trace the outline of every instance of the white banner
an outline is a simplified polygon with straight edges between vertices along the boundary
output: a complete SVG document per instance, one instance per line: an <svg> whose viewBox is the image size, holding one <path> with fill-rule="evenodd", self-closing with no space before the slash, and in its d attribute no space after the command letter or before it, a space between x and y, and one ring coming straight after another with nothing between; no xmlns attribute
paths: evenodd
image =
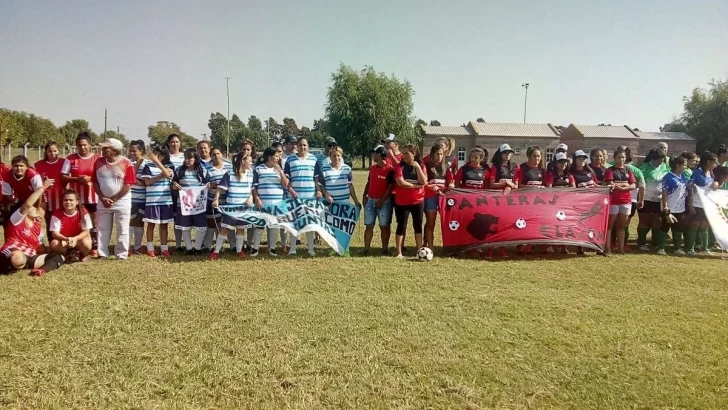
<svg viewBox="0 0 728 410"><path fill-rule="evenodd" d="M713 190L710 188L696 188L695 189L703 206L704 211L715 237L717 242L724 251L728 250L728 190Z"/></svg>
<svg viewBox="0 0 728 410"><path fill-rule="evenodd" d="M181 213L183 216L196 215L201 213L205 213L206 209L208 188L206 187L199 186L201 187L185 187L179 190L179 204L181 209Z"/></svg>

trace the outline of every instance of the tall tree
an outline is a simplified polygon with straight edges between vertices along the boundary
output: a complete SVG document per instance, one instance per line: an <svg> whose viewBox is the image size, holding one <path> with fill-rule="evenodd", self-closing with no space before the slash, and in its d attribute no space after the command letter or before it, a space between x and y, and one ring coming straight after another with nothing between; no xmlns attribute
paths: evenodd
<svg viewBox="0 0 728 410"><path fill-rule="evenodd" d="M27 134L24 128L24 123L20 118L21 113L5 109L0 109L0 146L16 145L19 142L25 139Z"/></svg>
<svg viewBox="0 0 728 410"><path fill-rule="evenodd" d="M309 141L309 145L316 147L323 147L325 144L325 139L330 136L328 132L328 125L325 119L319 119L318 120L314 120L312 129L308 137ZM302 127L301 134L303 135L304 131Z"/></svg>
<svg viewBox="0 0 728 410"><path fill-rule="evenodd" d="M277 141L281 139L282 131L282 127L273 117L269 117L269 118L265 123L265 131L271 142Z"/></svg>
<svg viewBox="0 0 728 410"><path fill-rule="evenodd" d="M123 133L118 133L114 130L107 130L106 133L102 133L98 136L99 140L99 142L104 140L108 138L114 138L120 140L125 147L128 147L129 143L128 139L126 137Z"/></svg>
<svg viewBox="0 0 728 410"><path fill-rule="evenodd" d="M249 128L254 131L263 131L263 128L261 120L256 116L255 115L251 115L248 119L248 124L247 122L248 128Z"/></svg>
<svg viewBox="0 0 728 410"><path fill-rule="evenodd" d="M181 131L180 126L173 122L167 121L159 121L154 125L150 125L148 128L148 136L152 146L164 145L168 136L173 133L178 134L181 141L181 145L183 149L196 147L197 139Z"/></svg>
<svg viewBox="0 0 728 410"><path fill-rule="evenodd" d="M429 125L432 126L441 126L441 123L437 120L431 120Z"/></svg>
<svg viewBox="0 0 728 410"><path fill-rule="evenodd" d="M695 88L690 96L683 96L684 110L679 117L661 127L661 131L668 132L672 131L685 132L696 138L698 153L708 150L714 151L721 144L728 144L728 82L721 80L711 80L708 90L701 88Z"/></svg>
<svg viewBox="0 0 728 410"><path fill-rule="evenodd" d="M59 127L59 131L62 136L64 141L69 144L73 145L78 134L82 132L88 132L92 139L92 142L95 143L99 141L99 136L90 129L88 121L81 119L74 119L66 122L63 126Z"/></svg>
<svg viewBox="0 0 728 410"><path fill-rule="evenodd" d="M414 126L414 134L416 135L421 139L424 135L424 131L423 126L427 126L427 122L421 119L417 119Z"/></svg>
<svg viewBox="0 0 728 410"><path fill-rule="evenodd" d="M332 83L327 92L326 114L330 133L335 136L346 152L366 160L372 148L378 144L381 139L389 133L394 133L402 143L415 142L412 96L414 92L410 83L375 71L371 66L359 71L342 64L338 70L331 75Z"/></svg>
<svg viewBox="0 0 728 410"><path fill-rule="evenodd" d="M283 120L282 129L282 133L281 137L284 138L291 136L295 137L298 136L300 130L294 119L286 117Z"/></svg>

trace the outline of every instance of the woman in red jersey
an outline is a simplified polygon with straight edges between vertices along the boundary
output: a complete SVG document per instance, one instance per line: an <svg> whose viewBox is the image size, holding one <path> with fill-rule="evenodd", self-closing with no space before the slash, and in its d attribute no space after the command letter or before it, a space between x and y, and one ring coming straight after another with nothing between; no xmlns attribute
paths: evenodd
<svg viewBox="0 0 728 410"><path fill-rule="evenodd" d="M519 186L523 188L543 188L543 179L545 171L542 152L538 146L532 146L527 148L526 154L528 160L520 165L516 173ZM532 245L519 245L516 247L518 255L532 255L533 251Z"/></svg>
<svg viewBox="0 0 728 410"><path fill-rule="evenodd" d="M488 154L486 150L479 148L474 148L469 151L469 162L459 169L455 176L455 187L463 189L473 189L478 190L487 188L488 176L488 169L483 163Z"/></svg>
<svg viewBox="0 0 728 410"><path fill-rule="evenodd" d="M49 229L51 233L49 237L51 250L61 255L66 256L69 252L74 250L78 252L78 259L85 260L91 249L92 243L90 235L90 230L93 226L89 214L80 204L80 199L77 193L73 190L69 189L62 194L62 208L55 210L52 215Z"/></svg>
<svg viewBox="0 0 728 410"><path fill-rule="evenodd" d="M555 154L553 168L544 174L543 183L546 188L575 188L575 183L574 178L569 169L569 160L565 152L560 152ZM546 248L547 253L551 249L567 256L568 252L567 247L562 245L557 247L555 246Z"/></svg>
<svg viewBox="0 0 728 410"><path fill-rule="evenodd" d="M47 179L51 179L55 181L54 185L46 191L44 195L45 211L45 218L48 241L52 240L49 228L52 215L54 211L61 208L62 197L65 185L62 182L62 169L66 159L58 157L59 151L56 141L49 141L44 148L44 159L36 162L34 165L35 170L40 175L43 180Z"/></svg>
<svg viewBox="0 0 728 410"><path fill-rule="evenodd" d="M606 157L605 157L602 149L598 148L595 148L590 151L590 162L589 166L595 174L595 180L600 186L603 182L603 177L606 170L605 163L606 165Z"/></svg>
<svg viewBox="0 0 728 410"><path fill-rule="evenodd" d="M365 233L364 234L364 256L369 256L371 243L373 236L374 226L378 221L382 245L381 256L389 255L389 242L391 233L392 205L392 200L391 196L394 184L394 168L387 161L388 157L387 150L383 145L379 145L372 151L372 165L369 170L368 178L364 190L363 196Z"/></svg>
<svg viewBox="0 0 728 410"><path fill-rule="evenodd" d="M614 165L606 170L604 176L604 182L611 190L610 214L609 219L607 239L604 255L607 256L611 255L612 230L616 228L617 248L619 253L624 253L625 235L625 228L633 205L631 192L636 188L636 180L634 174L626 166L626 152L623 150L617 150L614 154Z"/></svg>
<svg viewBox="0 0 728 410"><path fill-rule="evenodd" d="M583 150L577 150L573 155L572 163L570 168L570 172L575 181L576 188L597 188L601 185L597 180L597 173L590 165L586 163L587 155ZM584 251L582 247L577 247L576 250L578 255L583 255ZM601 157L601 152L598 152L599 157ZM592 150L592 154L595 154L594 150Z"/></svg>
<svg viewBox="0 0 728 410"><path fill-rule="evenodd" d="M422 248L422 220L424 208L424 186L427 182L427 178L421 165L418 151L416 146L410 144L402 147L402 161L395 171L395 179L398 190L395 199L396 234L397 258L403 258L404 235L410 214L412 217L415 235L416 249Z"/></svg>
<svg viewBox="0 0 728 410"><path fill-rule="evenodd" d="M502 190L504 194L509 194L512 189L518 189L518 166L511 161L513 151L509 144L502 144L494 154L492 161L493 166L489 174L489 189L495 189ZM504 246L498 248L499 257L507 257ZM488 250L487 257L492 257L492 248Z"/></svg>
<svg viewBox="0 0 728 410"><path fill-rule="evenodd" d="M441 192L454 188L454 177L445 156L445 147L440 144L436 144L431 148L428 161L424 163L427 179L427 184L425 187L425 196L424 209L426 219L424 233L424 241L423 246L434 248L434 232L438 209L439 199Z"/></svg>
<svg viewBox="0 0 728 410"><path fill-rule="evenodd" d="M9 274L21 269L31 269L30 276L41 276L46 272L56 269L63 264L63 257L55 253L43 255L37 255L38 238L42 235L42 222L45 211L35 205L41 198L45 190L51 187L55 181L48 179L43 182L40 189L35 191L20 205L15 207L5 228L5 241L0 250L0 274Z"/></svg>
<svg viewBox="0 0 728 410"><path fill-rule="evenodd" d="M91 152L91 136L86 132L80 132L75 140L77 152L72 154L67 157L62 169L62 183L77 192L81 199L82 206L89 212L94 228L91 229L92 243L92 255L96 256L97 243L96 216L98 198L92 183L92 176L94 172L94 164L100 155Z"/></svg>
<svg viewBox="0 0 728 410"><path fill-rule="evenodd" d="M11 162L11 168L4 172L2 178L2 186L3 202L10 205L21 204L25 202L30 195L42 187L42 178L34 169L30 167L28 160L25 156L20 155L13 158Z"/></svg>

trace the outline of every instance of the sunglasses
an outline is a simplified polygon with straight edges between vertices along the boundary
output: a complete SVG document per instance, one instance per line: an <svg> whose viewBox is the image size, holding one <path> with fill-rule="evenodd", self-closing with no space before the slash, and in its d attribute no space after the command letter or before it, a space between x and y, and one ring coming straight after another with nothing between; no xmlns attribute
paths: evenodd
<svg viewBox="0 0 728 410"><path fill-rule="evenodd" d="M339 144L331 143L327 145L328 148L335 147L339 146L337 145Z"/></svg>

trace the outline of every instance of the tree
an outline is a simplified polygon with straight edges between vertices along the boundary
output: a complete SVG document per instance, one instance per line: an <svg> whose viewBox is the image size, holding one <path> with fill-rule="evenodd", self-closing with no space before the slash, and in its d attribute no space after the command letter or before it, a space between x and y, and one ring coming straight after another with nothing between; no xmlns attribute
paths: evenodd
<svg viewBox="0 0 728 410"><path fill-rule="evenodd" d="M721 80L712 80L709 84L709 89L695 88L690 96L683 96L684 112L677 118L660 128L663 132L686 132L695 138L698 153L708 150L715 151L719 145L728 143L728 82Z"/></svg>
<svg viewBox="0 0 728 410"><path fill-rule="evenodd" d="M298 136L300 131L294 119L286 117L283 120L281 137L284 138L291 136L296 137Z"/></svg>
<svg viewBox="0 0 728 410"><path fill-rule="evenodd" d="M264 130L271 142L278 141L281 139L282 131L282 127L274 118L270 117L265 123L265 128Z"/></svg>
<svg viewBox="0 0 728 410"><path fill-rule="evenodd" d="M23 123L20 119L20 114L21 113L5 109L0 109L0 125L2 129L0 131L0 146L14 145L25 138L25 130L23 126Z"/></svg>
<svg viewBox="0 0 728 410"><path fill-rule="evenodd" d="M88 121L81 119L72 119L74 120L67 121L63 126L59 127L59 131L65 143L72 145L75 143L75 140L79 133L84 132L88 132L92 139L92 143L95 143L99 141L99 136L90 129Z"/></svg>
<svg viewBox="0 0 728 410"><path fill-rule="evenodd" d="M328 125L325 119L319 119L313 121L313 126L308 137L309 141L309 145L315 147L323 147L325 144L325 139L330 136L328 132ZM304 132L303 127L301 131L302 136Z"/></svg>
<svg viewBox="0 0 728 410"><path fill-rule="evenodd" d="M117 132L113 130L109 130L104 133L102 132L98 137L100 142L106 139L110 138L114 138L120 140L125 147L128 147L129 143L128 139L126 137L123 133L117 133Z"/></svg>
<svg viewBox="0 0 728 410"><path fill-rule="evenodd" d="M441 123L437 120L432 120L429 125L432 126L441 126Z"/></svg>
<svg viewBox="0 0 728 410"><path fill-rule="evenodd" d="M248 124L247 122L248 127L254 131L263 131L262 123L261 120L254 115L251 115L248 119Z"/></svg>
<svg viewBox="0 0 728 410"><path fill-rule="evenodd" d="M421 139L422 139L424 135L424 131L423 126L427 126L427 122L421 119L417 119L414 126L414 133Z"/></svg>
<svg viewBox="0 0 728 410"><path fill-rule="evenodd" d="M180 127L176 123L168 121L159 121L154 125L150 125L148 128L148 137L151 142L152 147L164 145L168 136L173 133L179 135L181 141L181 145L183 149L196 147L197 139L181 131Z"/></svg>
<svg viewBox="0 0 728 410"><path fill-rule="evenodd" d="M392 76L388 77L382 73L377 73L371 66L358 71L342 64L338 70L331 75L332 84L327 91L326 113L329 131L346 152L360 157L364 160L369 157L370 151L389 133L394 133L402 144L415 141L412 97L414 92L410 83L406 80L401 81Z"/></svg>
<svg viewBox="0 0 728 410"><path fill-rule="evenodd" d="M477 121L479 123L485 123L485 120L481 117L482 118L477 118L476 122Z"/></svg>

